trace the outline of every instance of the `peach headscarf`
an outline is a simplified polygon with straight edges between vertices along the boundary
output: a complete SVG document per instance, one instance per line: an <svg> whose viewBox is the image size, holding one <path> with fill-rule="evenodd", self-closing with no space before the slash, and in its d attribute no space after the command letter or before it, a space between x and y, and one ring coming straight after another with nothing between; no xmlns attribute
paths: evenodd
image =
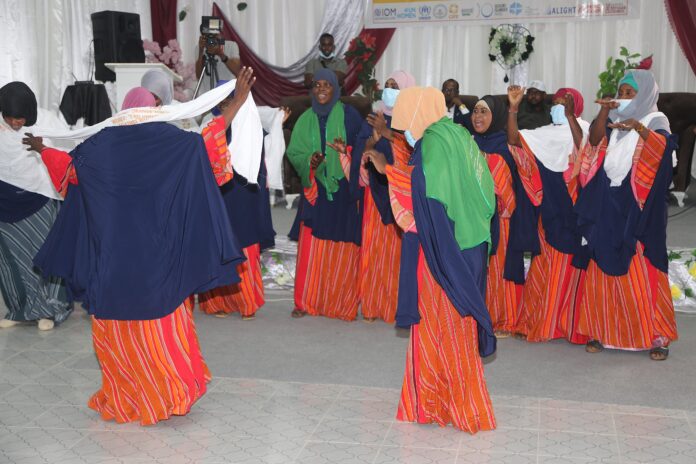
<svg viewBox="0 0 696 464"><path fill-rule="evenodd" d="M447 111L443 93L438 89L431 87L412 87L400 91L393 109L393 116L391 127L398 130L409 130L416 140L420 139L427 127L436 122L445 116Z"/></svg>

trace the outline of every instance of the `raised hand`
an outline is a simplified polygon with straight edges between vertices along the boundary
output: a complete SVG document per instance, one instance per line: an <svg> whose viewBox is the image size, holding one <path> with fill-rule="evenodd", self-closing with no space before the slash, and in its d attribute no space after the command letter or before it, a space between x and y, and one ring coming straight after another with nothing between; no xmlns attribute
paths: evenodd
<svg viewBox="0 0 696 464"><path fill-rule="evenodd" d="M282 123L283 125L287 121L290 116L292 112L290 108L288 107L280 107L280 110L284 112Z"/></svg>
<svg viewBox="0 0 696 464"><path fill-rule="evenodd" d="M603 109L610 110L618 108L619 104L614 99L607 97L608 98L604 98L595 100L595 103L599 104L602 108Z"/></svg>
<svg viewBox="0 0 696 464"><path fill-rule="evenodd" d="M381 174L385 174L386 170L387 162L385 155L375 150L369 150L364 153L363 160L367 159L371 162L377 171Z"/></svg>
<svg viewBox="0 0 696 464"><path fill-rule="evenodd" d="M382 112L380 111L375 114L371 114L367 116L367 121L370 126L381 135L384 135L385 131L388 129L386 120Z"/></svg>
<svg viewBox="0 0 696 464"><path fill-rule="evenodd" d="M525 89L523 87L516 85L510 85L507 92L510 109L514 109L518 108L523 98Z"/></svg>
<svg viewBox="0 0 696 464"><path fill-rule="evenodd" d="M28 146L27 151L35 151L40 153L46 147L43 143L43 138L39 137L32 136L34 135L30 133L25 133L26 137L22 139L22 143Z"/></svg>
<svg viewBox="0 0 696 464"><path fill-rule="evenodd" d="M310 168L314 170L316 170L320 164L324 161L324 155L318 152L314 152L316 153L313 153L310 159Z"/></svg>
<svg viewBox="0 0 696 464"><path fill-rule="evenodd" d="M564 95L564 109L566 118L570 118L575 117L575 107L574 100L572 94L568 93Z"/></svg>
<svg viewBox="0 0 696 464"><path fill-rule="evenodd" d="M256 79L253 75L253 69L250 67L242 67L236 82L235 91L235 99L238 99L238 101L244 102L246 99Z"/></svg>
<svg viewBox="0 0 696 464"><path fill-rule="evenodd" d="M609 127L613 129L626 130L630 130L635 129L637 130L642 127L642 124L636 120L631 118L626 120L608 124L608 128Z"/></svg>
<svg viewBox="0 0 696 464"><path fill-rule="evenodd" d="M335 138L333 142L334 143L329 143L328 141L326 145L330 147L340 154L345 154L346 152L346 145L345 141L341 138Z"/></svg>

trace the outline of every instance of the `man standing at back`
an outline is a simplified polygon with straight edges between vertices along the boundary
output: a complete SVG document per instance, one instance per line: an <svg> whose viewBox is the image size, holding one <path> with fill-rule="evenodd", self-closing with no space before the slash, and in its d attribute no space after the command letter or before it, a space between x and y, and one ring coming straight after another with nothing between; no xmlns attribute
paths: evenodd
<svg viewBox="0 0 696 464"><path fill-rule="evenodd" d="M314 74L320 69L325 68L334 71L338 79L339 86L343 89L344 80L346 75L347 63L343 58L336 57L336 49L333 36L329 33L323 33L320 38L319 43L319 57L310 60L306 66L304 78L304 84L306 88L310 88L312 84Z"/></svg>
<svg viewBox="0 0 696 464"><path fill-rule="evenodd" d="M534 80L529 83L523 100L519 107L519 111L517 117L518 125L519 129L535 129L546 125L551 124L550 105L545 101L546 97L546 88L544 83L538 80Z"/></svg>

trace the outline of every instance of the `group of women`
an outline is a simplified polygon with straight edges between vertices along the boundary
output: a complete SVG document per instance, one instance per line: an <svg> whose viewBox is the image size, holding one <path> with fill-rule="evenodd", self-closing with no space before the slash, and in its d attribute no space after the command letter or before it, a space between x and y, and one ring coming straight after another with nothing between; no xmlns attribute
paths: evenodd
<svg viewBox="0 0 696 464"><path fill-rule="evenodd" d="M295 123L287 152L305 187L291 236L298 240L293 318L309 315L355 320L360 310L366 323L378 319L411 329L398 420L454 426L471 433L497 427L480 360L496 351L496 338L512 335L535 342L561 338L584 344L590 353L609 348L650 351L651 359L664 360L677 333L666 273L666 199L674 145L665 116L657 110L658 87L649 71L629 71L620 82L618 96L599 100L600 110L592 125L581 119L584 98L574 89L562 88L553 96L552 124L535 130L518 130L517 115L524 89L511 85L506 98L485 96L479 99L463 127L448 118L443 93L431 87L417 87L411 75L399 70L387 79L378 108L364 120L355 108L342 102L336 74L325 68L314 74L310 107ZM0 286L11 313L0 324L43 318L61 322L71 297L89 302L95 348L104 376L103 386L88 403L105 418L151 424L175 414L185 414L204 391L210 376L200 353L191 312L195 293L204 312L222 315L236 310L249 320L263 303L259 252L274 242L263 169L256 188L230 170L229 127L253 84L251 69L244 68L234 94L221 101L201 137L186 139L154 125L105 129L69 154L44 146L41 139L27 134L22 142L40 154L30 167L35 185L19 176L0 178ZM16 82L0 89L0 135L16 146L31 123L35 99L27 87ZM125 107L168 104L159 91L139 87L126 96ZM159 177L172 178L149 197L131 184L148 183ZM64 277L70 297L54 298L48 278ZM155 237L166 254L143 258L143 250ZM38 234L27 238L34 248L18 243L19 230ZM209 160L205 173L189 164L202 156ZM129 279L117 286L108 281L126 270L127 262ZM52 301L61 301L62 312L42 313ZM130 150L116 162L108 158L112 150ZM132 147L143 137L152 155ZM172 169L161 171L163 146ZM66 200L56 220L57 198ZM31 268L34 256L45 277ZM26 297L14 297L20 284ZM138 227L113 227L121 221ZM525 270L525 256L531 256L531 266Z"/></svg>
<svg viewBox="0 0 696 464"><path fill-rule="evenodd" d="M366 323L379 318L412 330L398 415L399 420L445 423L470 432L496 428L480 357L495 352L496 338L513 336L537 343L563 337L593 353L606 348L649 351L652 360L665 360L677 333L667 276L666 209L675 144L666 117L657 110L658 87L650 71L634 70L622 77L616 97L596 100L601 109L591 125L581 118L585 102L577 89L561 88L552 96L551 124L534 130L518 130L517 114L525 89L511 85L506 97L482 96L462 127L448 118L442 92L417 86L410 75L400 70L387 79L377 111L361 122L354 109L340 101L334 74L323 70L313 77L312 106L295 125L287 154L302 178L304 191L294 230L299 241L293 318L308 314L354 320L360 310ZM532 258L525 270L525 257Z"/></svg>

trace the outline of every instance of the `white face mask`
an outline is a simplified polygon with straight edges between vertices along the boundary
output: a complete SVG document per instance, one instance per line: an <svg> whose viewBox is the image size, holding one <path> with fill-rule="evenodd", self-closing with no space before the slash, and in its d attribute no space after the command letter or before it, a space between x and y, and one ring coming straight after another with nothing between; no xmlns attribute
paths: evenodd
<svg viewBox="0 0 696 464"><path fill-rule="evenodd" d="M400 91L397 89L389 88L385 88L382 92L382 101L387 108L393 108Z"/></svg>
<svg viewBox="0 0 696 464"><path fill-rule="evenodd" d="M620 113L624 111L632 101L632 99L617 99L613 100L618 103L619 107L615 110Z"/></svg>
<svg viewBox="0 0 696 464"><path fill-rule="evenodd" d="M568 124L568 120L565 114L565 106L561 104L557 104L552 106L550 113L551 113L552 123L555 125L564 125Z"/></svg>
<svg viewBox="0 0 696 464"><path fill-rule="evenodd" d="M410 131L411 130L406 130L404 133L404 135L408 144L413 148L414 148L417 141L414 137Z"/></svg>
<svg viewBox="0 0 696 464"><path fill-rule="evenodd" d="M335 50L333 51L328 55L326 55L320 48L320 53L322 58L327 59L333 59L336 55Z"/></svg>

